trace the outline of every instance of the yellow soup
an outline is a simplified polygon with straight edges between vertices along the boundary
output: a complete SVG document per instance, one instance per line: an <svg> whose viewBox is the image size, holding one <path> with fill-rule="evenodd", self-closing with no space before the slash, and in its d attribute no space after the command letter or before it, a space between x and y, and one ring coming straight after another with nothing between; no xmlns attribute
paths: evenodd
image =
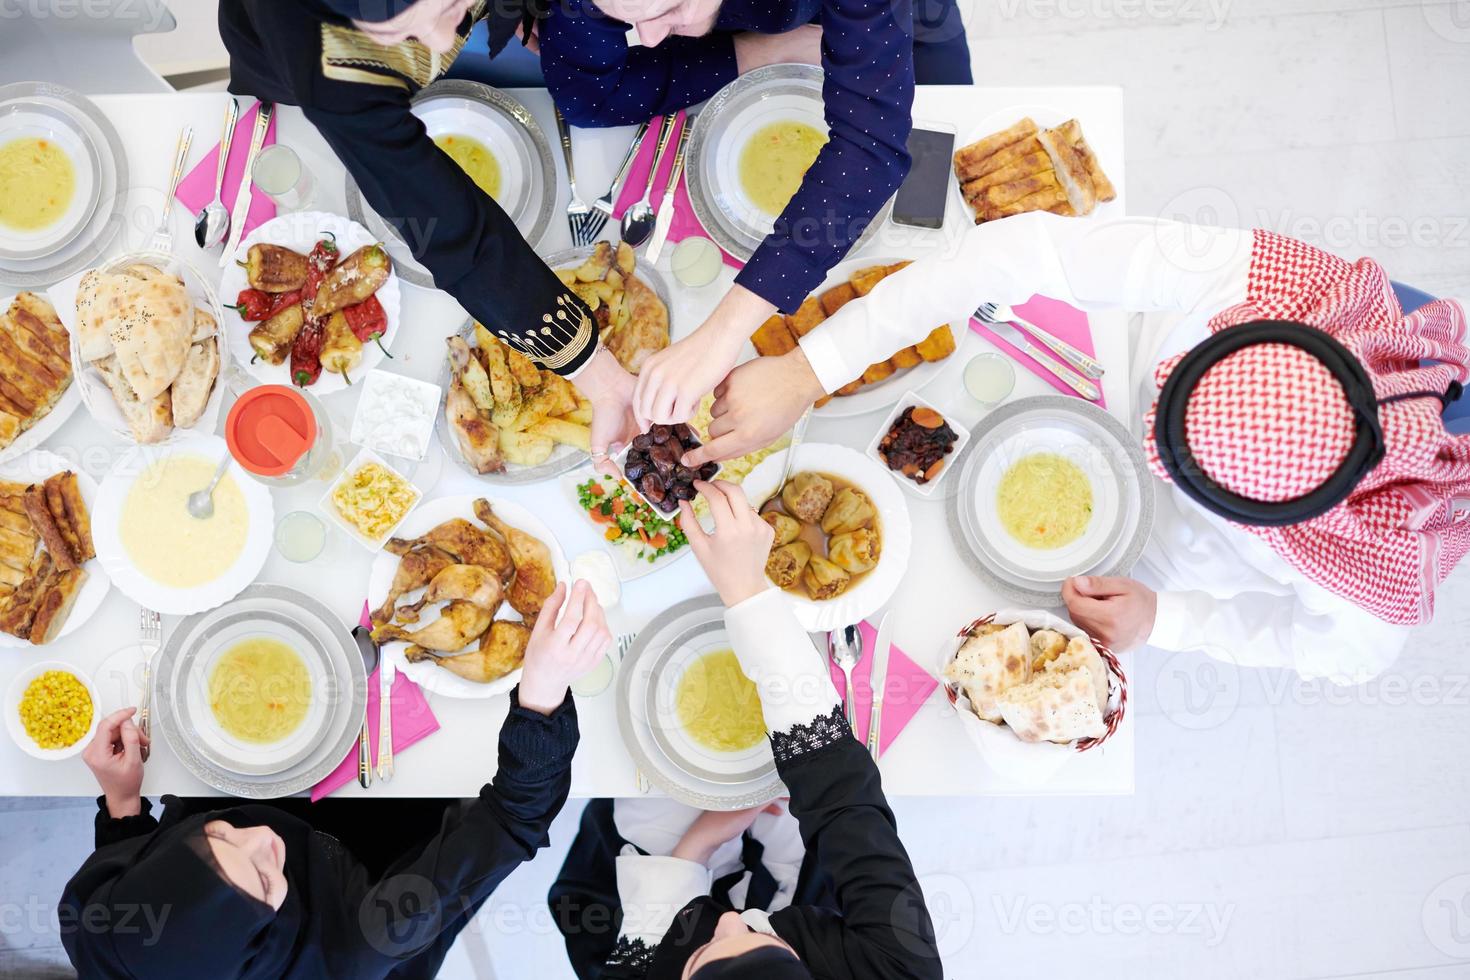
<svg viewBox="0 0 1470 980"><path fill-rule="evenodd" d="M210 674L208 685L210 707L221 728L229 735L242 741L260 744L277 742L289 736L303 721L311 700L311 680L301 656L287 644L268 636L241 640L222 654Z"/></svg>
<svg viewBox="0 0 1470 980"><path fill-rule="evenodd" d="M23 137L0 145L0 224L21 231L34 231L45 228L59 220L71 206L76 180L72 161L55 142L43 138Z"/></svg>
<svg viewBox="0 0 1470 980"><path fill-rule="evenodd" d="M450 156L461 169L489 196L498 199L501 188L501 169L497 159L483 143L469 136L453 134L447 134L435 138L434 143Z"/></svg>
<svg viewBox="0 0 1470 980"><path fill-rule="evenodd" d="M743 147L739 162L739 177L745 193L756 206L773 216L779 215L799 188L806 172L815 160L827 137L812 125L792 120L769 123L760 128Z"/></svg>
<svg viewBox="0 0 1470 980"><path fill-rule="evenodd" d="M704 655L690 664L680 678L676 695L676 703L679 720L692 739L701 745L717 751L742 751L756 744L767 732L757 691L754 685L742 672L735 654L729 649Z"/></svg>
<svg viewBox="0 0 1470 980"><path fill-rule="evenodd" d="M158 461L141 474L130 489L122 509L120 535L129 559L142 574L164 586L183 589L197 587L218 579L235 563L245 546L249 522L244 495L231 475L226 474L213 492L214 516L203 520L190 516L185 505L190 494L207 486L218 462L200 455L180 454Z"/></svg>
<svg viewBox="0 0 1470 980"><path fill-rule="evenodd" d="M1020 543L1036 549L1056 549L1072 543L1084 533L1091 519L1093 506L1091 485L1081 468L1063 456L1053 453L1035 453L1010 466L1001 479L997 494L997 512L1003 527Z"/></svg>

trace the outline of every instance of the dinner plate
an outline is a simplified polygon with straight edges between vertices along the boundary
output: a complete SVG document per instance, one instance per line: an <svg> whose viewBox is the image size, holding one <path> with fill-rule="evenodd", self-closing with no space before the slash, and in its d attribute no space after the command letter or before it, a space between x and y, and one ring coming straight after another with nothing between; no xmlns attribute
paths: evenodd
<svg viewBox="0 0 1470 980"><path fill-rule="evenodd" d="M121 591L140 605L164 614L185 615L210 610L237 596L256 578L271 550L274 526L272 497L268 489L233 462L227 473L243 494L248 520L244 545L233 563L215 580L193 587L174 587L155 581L137 568L123 543L120 532L124 506L135 484L157 462L176 455L204 456L212 465L229 453L224 440L213 436L194 435L166 446L136 446L125 452L102 482L93 514L93 532L99 563Z"/></svg>
<svg viewBox="0 0 1470 980"><path fill-rule="evenodd" d="M881 546L879 563L850 588L830 600L815 601L785 590L782 594L792 603L799 621L808 632L827 631L864 620L884 606L894 594L909 565L912 533L906 497L888 470L862 452L843 446L819 443L800 444L788 479L808 470L837 476L866 493L878 511ZM767 458L748 475L742 485L751 503L763 502L779 491L778 482L786 453L781 451Z"/></svg>
<svg viewBox="0 0 1470 980"><path fill-rule="evenodd" d="M637 558L631 550L604 538L603 545L612 558L620 581L625 582L633 581L659 571L689 554L692 550L687 544L676 551L661 556L652 562ZM599 533L605 531L605 525L595 523L590 516L585 515L579 501L579 486L594 478L610 483L610 478L598 473L589 465L575 471L563 475L560 482L564 493L579 513L583 513L588 530ZM675 516L658 513L659 517L666 520Z"/></svg>
<svg viewBox="0 0 1470 980"><path fill-rule="evenodd" d="M957 151L995 133L1005 130L1019 122L1022 118L1029 117L1042 129L1053 128L1073 118L1078 118L1084 136L1097 157L1103 171L1111 180L1119 171L1118 162L1106 147L1100 148L1096 141L1096 133L1090 132L1087 119L1054 106L1039 104L1019 104L993 112L976 123L956 144ZM1079 218L1088 221L1111 220L1124 217L1122 203L1120 197L1108 202L1099 202L1091 213ZM961 213L974 221L974 210L964 199L960 181L955 178L949 182Z"/></svg>
<svg viewBox="0 0 1470 980"><path fill-rule="evenodd" d="M502 180L498 202L533 249L540 242L550 224L559 185L548 139L530 112L522 104L504 92L481 83L459 79L445 79L426 87L412 100L412 111L423 121L430 137L459 134L475 137L489 149L500 165ZM433 274L416 260L396 230L367 204L349 171L346 180L347 213L386 243L402 278L413 284L434 289Z"/></svg>
<svg viewBox="0 0 1470 980"><path fill-rule="evenodd" d="M401 640L382 643L382 651L396 669L427 690L455 698L487 698L508 692L520 681L520 668L494 681L482 684L465 679L431 662L409 663L403 653L406 643ZM475 517L472 506L478 495L466 495L439 498L421 503L399 526L394 537L410 539L422 536L438 525L453 518L463 518L478 527L483 527ZM527 509L511 501L488 498L497 516L510 525L531 534L547 546L551 553L553 569L558 582L571 583L569 567L559 543L549 528ZM377 554L370 569L367 593L369 609L377 610L387 597L400 557L383 550ZM436 620L444 604L435 602L420 610L419 621L408 628L421 628ZM522 617L506 603L496 613L496 619L521 621ZM399 604L415 600L423 590L417 590L402 597Z"/></svg>
<svg viewBox="0 0 1470 980"><path fill-rule="evenodd" d="M758 207L744 192L737 168L744 147L760 128L771 123L790 120L805 123L825 134L828 130L822 93L823 70L813 65L777 64L747 72L718 91L695 117L687 150L686 183L694 213L708 234L725 252L747 262L771 230L776 217ZM891 199L880 209L852 250L869 240L885 221L891 208Z"/></svg>
<svg viewBox="0 0 1470 980"><path fill-rule="evenodd" d="M228 265L221 276L219 294L232 303L249 286L246 270L237 263L245 261L252 245L266 243L287 247L304 255L309 253L320 239L330 233L336 237L340 259L345 259L359 248L382 241L356 221L324 212L294 212L281 215L259 226L241 242L233 262ZM234 308L224 308L222 321L233 359L262 384L291 385L290 360L273 366L256 358L249 341L249 333L256 324L245 322ZM388 322L381 346L371 341L363 343L361 364L348 375L358 380L385 360L384 348L391 346L399 330L401 293L397 272L390 272L387 281L375 294L383 307ZM309 390L319 396L350 390L349 382L337 374L324 371Z"/></svg>
<svg viewBox="0 0 1470 980"><path fill-rule="evenodd" d="M962 371L968 350L977 341L967 322L950 325L957 349L947 357L937 362L923 362L907 370L898 372L881 382L864 386L851 395L834 396L824 405L812 411L817 418L846 418L882 411L889 408L907 393L920 391L933 383L950 370L956 373ZM846 259L832 268L816 295L847 282L860 270L877 266L890 265L904 260L900 258L877 258L862 257Z"/></svg>
<svg viewBox="0 0 1470 980"><path fill-rule="evenodd" d="M75 236L41 256L28 259L0 258L0 283L20 288L44 289L96 263L124 228L130 186L127 158L114 125L90 99L65 87L46 82L22 82L0 86L0 119L13 112L59 114L71 122L95 155L96 205Z"/></svg>
<svg viewBox="0 0 1470 980"><path fill-rule="evenodd" d="M970 444L952 465L960 469L958 490L945 499L951 536L968 565L999 593L1032 609L1060 606L1062 581L1076 574L1126 575L1136 563L1148 539L1154 516L1154 483L1142 450L1127 428L1099 407L1070 396L1046 395L1017 400L992 411L972 432ZM1040 450L1061 450L1081 466L1094 490L1095 519L1079 541L1037 562L1036 551L1016 543L993 516L979 513L994 499L996 476L1020 457Z"/></svg>
<svg viewBox="0 0 1470 980"><path fill-rule="evenodd" d="M0 464L0 479L29 484L41 482L53 475L68 470L76 473L82 498L95 523L99 487L96 481L76 464L50 451L39 449ZM53 644L78 630L94 615L109 591L112 582L100 561L94 559L83 564L86 576L63 626ZM0 631L0 648L32 647L31 642Z"/></svg>
<svg viewBox="0 0 1470 980"><path fill-rule="evenodd" d="M366 677L361 658L344 621L316 599L280 585L252 584L226 605L190 616L173 629L154 661L152 703L158 730L189 773L221 792L248 799L269 799L288 796L310 788L334 771L348 755L358 738L366 707ZM322 687L313 689L313 699L322 701L331 718L303 759L276 773L261 775L240 774L221 767L200 751L201 734L183 722L191 680L207 663L207 653L217 645L221 631L252 616L272 617L276 622L284 620L311 636L328 662L330 671Z"/></svg>
<svg viewBox="0 0 1470 980"><path fill-rule="evenodd" d="M73 173L73 192L66 211L49 224L38 229L22 230L0 225L0 258L15 260L41 259L51 255L74 239L83 229L96 209L100 194L99 163L96 151L81 125L67 113L54 105L38 104L28 108L18 107L0 114L0 147L15 140L29 138L45 140L59 148L71 165Z"/></svg>
<svg viewBox="0 0 1470 980"><path fill-rule="evenodd" d="M140 251L116 256L97 268L110 274L136 264L148 264L182 278L191 302L214 318L220 366L205 409L193 426L186 428L174 427L166 437L152 445L156 448L216 432L227 383L233 370L232 348L218 296L210 280L204 276L187 260L168 252ZM80 388L81 400L94 420L113 435L127 443L135 443L132 431L112 392L92 363L82 359L77 298L84 274L67 279L47 292L69 335L74 387Z"/></svg>
<svg viewBox="0 0 1470 980"><path fill-rule="evenodd" d="M698 746L682 733L669 699L683 670L696 656L731 647L724 629L724 607L717 596L706 595L681 602L665 610L643 629L619 666L617 710L620 734L639 771L655 786L676 800L700 809L726 811L762 805L784 794L786 789L776 773L768 738L742 753L718 753Z"/></svg>
<svg viewBox="0 0 1470 980"><path fill-rule="evenodd" d="M51 409L27 429L19 434L10 444L0 449L0 465L23 456L42 444L61 428L81 403L80 389L74 378ZM0 297L0 315L9 308L16 297L12 295Z"/></svg>

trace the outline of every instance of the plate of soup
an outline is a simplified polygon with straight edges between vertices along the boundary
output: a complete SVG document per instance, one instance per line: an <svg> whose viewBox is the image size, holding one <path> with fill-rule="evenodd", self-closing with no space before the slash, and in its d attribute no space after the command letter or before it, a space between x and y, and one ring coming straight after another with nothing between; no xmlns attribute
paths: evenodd
<svg viewBox="0 0 1470 980"><path fill-rule="evenodd" d="M84 228L97 207L99 191L96 160L84 136L61 118L33 111L19 111L0 118L0 259L27 260L41 258L64 247Z"/></svg>

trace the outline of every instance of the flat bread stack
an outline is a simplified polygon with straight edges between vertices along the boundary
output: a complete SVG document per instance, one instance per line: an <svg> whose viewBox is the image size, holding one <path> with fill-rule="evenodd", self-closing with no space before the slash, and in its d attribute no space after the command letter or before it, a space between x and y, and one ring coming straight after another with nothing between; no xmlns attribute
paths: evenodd
<svg viewBox="0 0 1470 980"><path fill-rule="evenodd" d="M1007 625L985 624L972 631L944 671L945 679L963 691L977 717L988 722L1007 725L1021 741L1067 743L1079 739L1100 737L1107 731L1104 719L1109 697L1108 669L1099 652L1084 635L1069 639L1054 630L1042 629L1031 632L1023 622Z"/></svg>
<svg viewBox="0 0 1470 980"><path fill-rule="evenodd" d="M21 434L50 412L72 382L69 335L50 303L35 293L24 292L15 297L9 308L0 317L0 448L8 446Z"/></svg>
<svg viewBox="0 0 1470 980"><path fill-rule="evenodd" d="M82 360L93 365L112 393L137 443L161 442L176 427L190 428L201 418L221 367L216 322L209 313L195 306L181 278L151 265L140 262L115 272L89 271L80 282L77 299L79 342Z"/></svg>
<svg viewBox="0 0 1470 980"><path fill-rule="evenodd" d="M954 154L954 168L964 199L973 208L976 224L1030 211L1045 211L1070 216L1090 214L1098 203L1113 200L1117 194L1083 135L1078 121L1074 118L1052 129L1042 129L1028 116L1011 127L963 147Z"/></svg>
<svg viewBox="0 0 1470 980"><path fill-rule="evenodd" d="M88 512L74 472L64 471L34 485L0 480L0 630L39 645L52 641L61 631L86 578L84 564L95 556Z"/></svg>

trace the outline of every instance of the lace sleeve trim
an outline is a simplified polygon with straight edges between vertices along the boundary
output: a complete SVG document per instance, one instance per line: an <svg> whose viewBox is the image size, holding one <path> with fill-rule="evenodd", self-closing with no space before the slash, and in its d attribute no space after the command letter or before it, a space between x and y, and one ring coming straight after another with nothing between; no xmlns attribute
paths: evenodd
<svg viewBox="0 0 1470 980"><path fill-rule="evenodd" d="M652 964L655 950L639 938L620 936L606 964L610 968L634 971L639 974L646 973Z"/></svg>
<svg viewBox="0 0 1470 980"><path fill-rule="evenodd" d="M820 716L807 723L798 723L784 731L771 731L770 736L774 756L777 764L784 764L802 755L821 750L853 736L843 713L842 706L838 703L828 714Z"/></svg>

